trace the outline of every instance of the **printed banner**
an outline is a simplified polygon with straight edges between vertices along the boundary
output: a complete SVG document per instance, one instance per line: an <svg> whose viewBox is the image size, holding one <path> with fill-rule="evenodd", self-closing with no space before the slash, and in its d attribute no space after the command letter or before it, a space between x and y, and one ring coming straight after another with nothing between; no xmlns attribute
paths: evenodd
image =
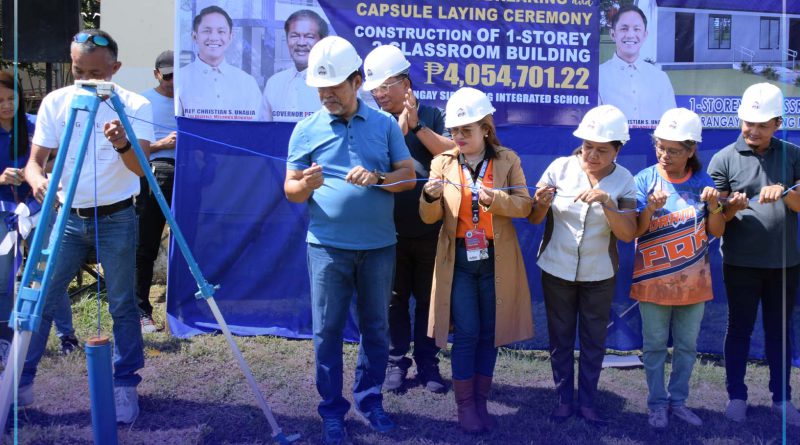
<svg viewBox="0 0 800 445"><path fill-rule="evenodd" d="M375 47L384 44L399 46L411 64L410 75L419 100L431 101L442 108L451 93L464 86L474 87L486 93L497 110L493 117L500 124L574 125L596 101L597 85L598 13L591 1L511 2L479 2L468 0L456 0L448 2L414 2L406 3L320 0L321 6L335 24L337 33L355 45L360 54L366 54Z"/></svg>
<svg viewBox="0 0 800 445"><path fill-rule="evenodd" d="M246 153L200 139L182 138L178 152L173 210L211 282L223 284L219 300L236 333L310 336L310 314L304 240L307 217L304 207L286 202L282 189L285 164L275 160L284 157L293 123L321 109L317 91L304 84L309 52L315 43L329 35L339 35L352 42L363 59L378 44L398 45L411 63L410 76L418 99L443 108L450 94L465 85L487 92L494 105L501 139L520 154L527 178L537 178L554 158L570 152L578 142L570 134L587 110L603 102L622 108L634 130L617 162L635 172L655 162L649 134L666 109L681 105L700 114L705 129L699 151L705 166L714 152L737 139L739 123L737 110L742 92L752 84L770 81L785 92L784 130L800 129L800 76L795 62L800 48L800 2L724 0L452 0L439 2L418 0L266 0L262 1L182 0L176 3L176 104L180 129L251 150ZM208 312L194 300L194 284L179 255L171 257L169 284L170 326L178 336L217 330ZM642 347L637 312L629 297L633 265L629 245L623 249L608 345L622 350ZM708 305L700 339L700 350L720 353L726 313L718 243L711 243L710 255L714 301ZM517 227L526 260L538 327L545 324L535 259L543 228L522 222ZM546 336L540 328L536 338L524 347L546 347ZM797 142L799 132L786 130L779 137ZM756 339L751 354L762 357L761 342ZM348 339L358 338L352 322L345 333ZM375 107L369 92L361 98ZM800 329L800 312L794 324Z"/></svg>
<svg viewBox="0 0 800 445"><path fill-rule="evenodd" d="M450 94L462 86L471 86L486 92L497 109L495 117L498 124L577 125L584 113L597 103L599 24L598 7L588 0L566 0L531 2L476 2L471 0L398 2L322 1L301 7L285 2L265 2L266 8L229 1L197 1L179 8L176 40L178 48L177 113L185 117L220 120L296 121L321 108L316 90L305 85L308 53L315 43L328 35L338 35L352 42L363 59L377 45L392 44L401 48L411 64L410 75L418 98L443 108Z"/></svg>
<svg viewBox="0 0 800 445"><path fill-rule="evenodd" d="M411 63L410 76L419 99L443 108L449 95L460 87L472 86L488 94L497 110L495 118L498 125L522 124L575 126L590 107L605 103L620 107L633 127L654 128L664 111L679 105L699 113L708 128L738 128L737 100L748 85L767 81L782 87L787 98L785 126L791 130L800 126L796 101L800 93L796 60L800 46L800 7L791 4L785 11L780 1L732 2L709 0L533 0L529 1L455 0L444 2L417 0L311 0L302 5L288 1L244 2L229 0L183 0L177 8L176 47L178 115L200 119L295 122L321 108L317 92L305 84L308 53L316 42L329 35L339 35L352 43L363 58L378 44L398 45ZM374 105L371 96L364 91L361 98Z"/></svg>

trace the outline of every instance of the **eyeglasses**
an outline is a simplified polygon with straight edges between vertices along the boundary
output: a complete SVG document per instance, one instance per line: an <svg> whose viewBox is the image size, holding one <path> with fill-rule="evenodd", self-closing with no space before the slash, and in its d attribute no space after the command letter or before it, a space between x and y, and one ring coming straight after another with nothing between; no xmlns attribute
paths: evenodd
<svg viewBox="0 0 800 445"><path fill-rule="evenodd" d="M376 88L371 90L370 91L372 95L376 95L380 92L385 94L390 88L402 82L404 78L400 78L400 79L390 84L383 84Z"/></svg>
<svg viewBox="0 0 800 445"><path fill-rule="evenodd" d="M161 77L164 81L170 81L173 79L174 73L165 74L161 73L160 73Z"/></svg>
<svg viewBox="0 0 800 445"><path fill-rule="evenodd" d="M73 37L73 41L79 43L85 43L88 41L96 46L103 47L107 47L110 45L110 41L107 38L100 35L85 33L82 32L77 34Z"/></svg>
<svg viewBox="0 0 800 445"><path fill-rule="evenodd" d="M686 153L688 151L685 149L665 149L665 148L658 145L656 145L655 148L657 153L662 155L666 154L670 157L678 157Z"/></svg>
<svg viewBox="0 0 800 445"><path fill-rule="evenodd" d="M470 138L476 129L470 126L464 126L451 128L449 130L451 137L455 137L460 133L465 138Z"/></svg>

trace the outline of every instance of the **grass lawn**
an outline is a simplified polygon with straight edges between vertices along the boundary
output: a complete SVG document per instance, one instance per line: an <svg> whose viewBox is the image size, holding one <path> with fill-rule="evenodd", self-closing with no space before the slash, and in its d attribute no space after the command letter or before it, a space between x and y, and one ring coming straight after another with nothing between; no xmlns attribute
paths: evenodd
<svg viewBox="0 0 800 445"><path fill-rule="evenodd" d="M769 411L770 395L767 391L767 368L760 363L749 364L750 409L747 423L737 424L726 421L722 414L726 400L724 389L724 370L715 358L702 358L695 367L689 404L706 423L702 428L691 427L675 419L665 431L653 431L646 423L646 387L642 369L603 371L598 406L611 418L611 426L605 431L593 429L574 419L557 426L545 421L555 402L547 353L542 352L502 350L497 364L495 389L489 407L497 416L501 427L491 435L474 437L459 432L452 392L445 395L431 394L409 379L409 387L403 394L386 394L385 405L400 427L386 436L375 433L349 413L346 426L354 444L559 444L712 444L781 444L781 420ZM134 425L118 427L121 444L269 444L269 428L228 349L223 337L207 335L185 340L158 333L145 336L146 367L140 371L143 381L139 387L141 413ZM36 400L33 406L19 413L18 439L20 444L90 444L92 440L85 358L83 352L64 357L57 355L57 339L52 334L47 353L41 363L35 386ZM287 433L301 433L303 443L319 443L321 424L316 413L318 398L314 384L312 342L270 337L237 338L239 345L278 418L278 422ZM85 339L95 331L96 307L94 300L85 299L72 306L79 337ZM351 387L357 346L345 346L345 388ZM789 428L786 443L800 444L800 429ZM445 378L450 379L449 357L443 353L442 370ZM110 332L110 318L103 306L103 332ZM792 386L800 389L800 379L795 371ZM157 314L163 313L163 302L156 307Z"/></svg>

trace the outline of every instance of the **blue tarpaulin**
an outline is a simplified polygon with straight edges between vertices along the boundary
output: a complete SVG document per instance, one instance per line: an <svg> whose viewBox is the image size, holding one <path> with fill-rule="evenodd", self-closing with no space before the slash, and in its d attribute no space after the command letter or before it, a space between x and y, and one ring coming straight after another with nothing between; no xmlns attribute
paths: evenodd
<svg viewBox="0 0 800 445"><path fill-rule="evenodd" d="M210 283L221 285L216 299L233 332L240 335L276 335L294 338L308 338L312 332L305 238L307 221L306 206L288 203L283 194L287 145L294 124L202 121L180 118L173 207L174 214L201 269ZM519 152L529 185L535 185L544 170L555 157L569 154L579 143L569 127L507 126L498 129L501 142ZM206 304L195 299L196 286L179 251L170 249L167 311L172 334L181 337L216 331L217 327ZM642 345L639 314L629 297L633 244L620 244L621 264L607 346L619 350L639 349ZM532 291L536 337L517 346L530 349L546 349L548 344L544 307L536 258L543 227L531 225L525 220L516 220L516 225ZM716 240L711 246L714 300L707 305L698 346L700 352L721 353L726 324L727 308L721 274L721 259ZM631 141L622 148L617 161L634 173L656 162L648 130L633 130ZM715 151L736 140L737 130L706 130L699 152L705 166ZM754 357L763 357L762 331L756 328L751 352ZM349 341L358 339L355 323L352 318L344 335ZM784 133L777 136L798 142L800 133ZM800 317L795 316L795 333L800 329ZM800 365L800 354L795 353L795 363ZM191 134L214 140L218 143L195 137Z"/></svg>

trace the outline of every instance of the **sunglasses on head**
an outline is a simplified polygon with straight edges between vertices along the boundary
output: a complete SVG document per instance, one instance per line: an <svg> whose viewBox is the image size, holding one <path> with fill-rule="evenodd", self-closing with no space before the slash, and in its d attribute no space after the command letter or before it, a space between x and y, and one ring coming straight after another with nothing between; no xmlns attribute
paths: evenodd
<svg viewBox="0 0 800 445"><path fill-rule="evenodd" d="M110 45L110 41L107 38L100 35L94 35L87 33L77 33L73 38L73 42L82 43L90 42L96 46L103 47L107 47Z"/></svg>

